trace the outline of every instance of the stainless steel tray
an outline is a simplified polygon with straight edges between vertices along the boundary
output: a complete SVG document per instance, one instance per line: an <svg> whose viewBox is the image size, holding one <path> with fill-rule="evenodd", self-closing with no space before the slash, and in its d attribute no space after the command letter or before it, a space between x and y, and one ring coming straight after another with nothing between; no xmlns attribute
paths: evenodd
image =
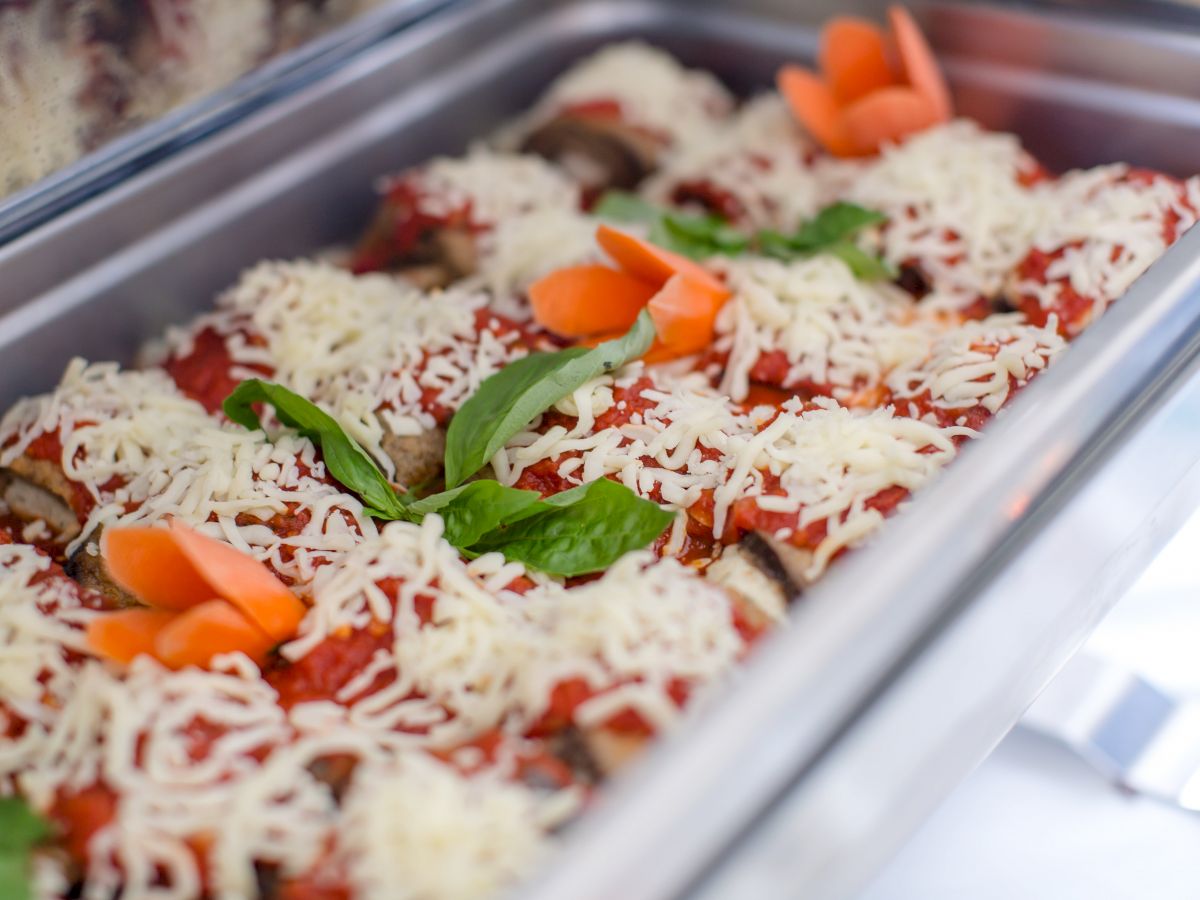
<svg viewBox="0 0 1200 900"><path fill-rule="evenodd" d="M527 891L534 898L843 897L860 885L943 795L981 759L1200 497L1199 448L1160 438L1178 412L1200 351L1199 230L1187 236L977 443L878 540L840 563L795 612L794 623L762 648L724 701L654 750L573 833L562 856ZM573 58L607 40L640 34L745 89L767 83L779 60L812 55L816 23L843 4L738 3L486 0L454 6L363 53L349 65L0 250L0 404L52 385L69 355L127 359L147 336L208 306L213 294L259 257L299 255L352 235L370 214L373 177L440 151L454 151L525 105ZM1120 158L1179 172L1200 160L1200 104L1190 96L1200 70L1200 47L1192 37L1068 15L933 3L920 9L946 58L962 111L997 127L1013 127L1054 167ZM1117 512L1104 533L1088 528L1097 501Z"/></svg>
<svg viewBox="0 0 1200 900"><path fill-rule="evenodd" d="M6 242L151 165L306 84L378 40L446 4L450 0L392 0L271 59L229 85L167 112L153 121L114 138L61 169L8 196L0 195L0 245Z"/></svg>

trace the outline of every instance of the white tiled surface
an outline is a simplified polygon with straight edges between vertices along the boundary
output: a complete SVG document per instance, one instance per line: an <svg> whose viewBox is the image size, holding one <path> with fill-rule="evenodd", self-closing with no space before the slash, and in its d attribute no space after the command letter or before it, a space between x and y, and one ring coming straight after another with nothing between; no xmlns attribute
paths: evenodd
<svg viewBox="0 0 1200 900"><path fill-rule="evenodd" d="M1041 736L1018 730L964 783L865 893L864 900L1195 900L1200 897L1200 815L1184 812L1156 800L1133 796L1119 790L1066 749ZM1087 650L1126 665L1164 688L1182 695L1200 696L1200 519L1198 515L1182 530L1091 639Z"/></svg>

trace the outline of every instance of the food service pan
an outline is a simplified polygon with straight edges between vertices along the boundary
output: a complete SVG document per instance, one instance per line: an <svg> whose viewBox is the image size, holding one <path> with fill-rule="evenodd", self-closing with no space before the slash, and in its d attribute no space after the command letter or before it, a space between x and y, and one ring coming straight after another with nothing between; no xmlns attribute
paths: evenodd
<svg viewBox="0 0 1200 900"><path fill-rule="evenodd" d="M919 821L990 749L1200 498L1196 448L1168 437L1197 406L1194 372L1200 339L1200 233L1189 234L950 468L870 545L841 561L796 607L790 625L767 642L728 691L615 784L597 810L569 832L564 850L523 893L538 900L750 896L843 897L862 885ZM450 5L292 93L0 249L0 404L50 387L71 355L130 360L142 341L208 307L214 294L256 259L302 255L351 238L370 216L375 177L441 152L457 152L523 108L570 62L607 41L639 36L717 74L742 93L767 85L780 61L812 59L819 23L843 3L487 0ZM1185 31L1053 11L939 3L916 6L946 64L961 112L1017 134L1052 169L1117 159L1186 174L1200 158L1200 40ZM878 15L883 4L863 3L860 11Z"/></svg>

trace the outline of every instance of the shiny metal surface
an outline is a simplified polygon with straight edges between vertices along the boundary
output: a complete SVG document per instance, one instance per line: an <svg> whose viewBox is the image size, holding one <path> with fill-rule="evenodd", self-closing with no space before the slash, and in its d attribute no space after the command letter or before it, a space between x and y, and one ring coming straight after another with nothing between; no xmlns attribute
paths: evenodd
<svg viewBox="0 0 1200 900"><path fill-rule="evenodd" d="M997 741L1197 497L1188 478L1200 449L1163 443L1146 430L1188 375L1200 350L1200 235L1192 232L1000 420L879 540L841 562L796 611L793 623L761 649L725 700L650 753L571 834L564 853L525 894L540 900L744 896L841 897L863 881L918 821ZM639 34L720 75L740 90L766 84L779 61L812 56L817 21L844 4L638 2L487 0L451 7L360 55L352 63L0 251L0 404L51 385L71 354L129 360L141 340L205 307L242 267L264 256L300 255L352 235L371 211L373 177L440 151L454 151L525 105L573 58L607 40ZM1165 55L1200 70L1200 48L1183 36L1027 12L931 3L921 9L947 62L961 109L995 127L1015 127L1034 150L1056 166L1118 158L1179 172L1200 159L1200 102L1187 95L1172 69L1147 78L1144 65ZM1105 478L1129 479L1127 530L1102 546L1072 546L1072 503ZM1070 50L1032 54L1033 41ZM1005 51L1003 34L1022 37Z"/></svg>
<svg viewBox="0 0 1200 900"><path fill-rule="evenodd" d="M1109 779L1131 791L1152 796L1190 811L1200 810L1200 702L1167 692L1126 667L1087 652L1075 655L1022 718L1021 725L1066 745Z"/></svg>
<svg viewBox="0 0 1200 900"><path fill-rule="evenodd" d="M393 0L268 61L230 85L169 112L158 119L110 141L70 165L9 196L0 196L0 245L127 178L134 173L221 128L323 74L387 34L413 22L453 0Z"/></svg>

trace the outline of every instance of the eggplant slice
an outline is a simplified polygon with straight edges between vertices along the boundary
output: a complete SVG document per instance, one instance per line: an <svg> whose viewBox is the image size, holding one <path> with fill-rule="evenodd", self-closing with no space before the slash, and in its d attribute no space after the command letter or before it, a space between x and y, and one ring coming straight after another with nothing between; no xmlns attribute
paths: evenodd
<svg viewBox="0 0 1200 900"><path fill-rule="evenodd" d="M119 609L141 606L141 602L116 583L108 573L103 557L89 552L89 546L99 545L100 531L96 530L68 559L64 567L67 574L83 587L90 589L102 595L107 601L106 608Z"/></svg>
<svg viewBox="0 0 1200 900"><path fill-rule="evenodd" d="M464 225L449 225L429 228L411 247L401 250L393 244L398 222L413 214L407 206L385 201L360 241L352 259L355 271L387 271L400 275L422 290L444 287L477 272L478 254L474 234Z"/></svg>
<svg viewBox="0 0 1200 900"><path fill-rule="evenodd" d="M30 523L41 520L65 543L79 535L81 526L71 504L73 493L72 487L60 467L48 460L22 456L12 461L7 469L0 469L0 498L17 518Z"/></svg>
<svg viewBox="0 0 1200 900"><path fill-rule="evenodd" d="M382 448L395 467L395 481L406 487L414 487L426 483L441 475L446 445L446 430L440 426L417 435L397 436L385 427Z"/></svg>
<svg viewBox="0 0 1200 900"><path fill-rule="evenodd" d="M811 553L781 541L766 531L755 531L745 536L738 545L746 559L760 572L778 586L789 603L799 599L810 582L804 573L812 561Z"/></svg>
<svg viewBox="0 0 1200 900"><path fill-rule="evenodd" d="M525 139L521 148L525 152L537 154L557 164L590 192L600 193L608 189L632 189L657 167L660 151L655 141L622 122L568 114L564 114L551 119L533 130Z"/></svg>

